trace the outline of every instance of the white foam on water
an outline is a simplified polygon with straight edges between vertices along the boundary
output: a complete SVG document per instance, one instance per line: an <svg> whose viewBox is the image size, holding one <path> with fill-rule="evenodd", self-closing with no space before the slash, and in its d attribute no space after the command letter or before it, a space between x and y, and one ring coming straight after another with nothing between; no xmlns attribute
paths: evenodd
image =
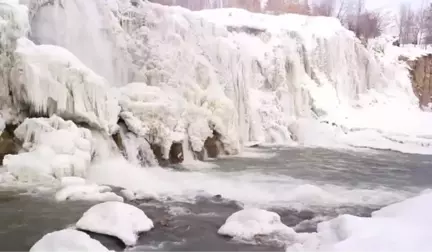
<svg viewBox="0 0 432 252"><path fill-rule="evenodd" d="M273 152L262 150L264 149L252 148L244 148L242 152L237 155L231 156L226 156L223 158L237 158L256 159L270 159L276 156L277 156L277 154Z"/></svg>
<svg viewBox="0 0 432 252"><path fill-rule="evenodd" d="M302 209L321 206L362 205L386 205L405 198L411 193L383 188L359 189L350 189L333 185L318 185L314 182L296 179L283 175L273 175L262 172L221 172L216 170L194 171L184 172L164 169L159 167L145 168L134 166L123 159L119 158L104 161L90 167L87 179L99 184L107 184L126 188L132 191L162 199L169 197L175 200L186 201L193 201L197 195L212 196L219 194L225 198L238 201L246 205L255 206L275 206Z"/></svg>

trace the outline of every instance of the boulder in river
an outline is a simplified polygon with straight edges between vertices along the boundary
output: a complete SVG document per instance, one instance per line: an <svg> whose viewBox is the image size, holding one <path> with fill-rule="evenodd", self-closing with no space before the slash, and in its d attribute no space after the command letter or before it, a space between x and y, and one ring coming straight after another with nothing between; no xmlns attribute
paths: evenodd
<svg viewBox="0 0 432 252"><path fill-rule="evenodd" d="M1 133L0 138L0 165L3 165L3 160L6 155L11 154L17 154L21 148L21 144L19 140L15 137L14 132L14 131L16 127L15 125L6 125L6 126L3 132Z"/></svg>

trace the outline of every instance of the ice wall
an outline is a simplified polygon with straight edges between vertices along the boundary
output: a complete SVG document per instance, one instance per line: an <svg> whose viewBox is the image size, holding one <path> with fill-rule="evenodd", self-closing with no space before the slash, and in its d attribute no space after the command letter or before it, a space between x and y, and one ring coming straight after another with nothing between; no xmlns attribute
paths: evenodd
<svg viewBox="0 0 432 252"><path fill-rule="evenodd" d="M117 121L120 108L115 97L115 91L110 89L110 87L106 80L93 72L80 62L73 54L61 47L49 45L37 45L25 38L18 39L18 47L14 53L16 62L12 69L11 92L17 105L22 109L28 111L30 115L42 115L49 116L56 114L64 118L73 120L76 122L82 122L101 130L111 133L117 131Z"/></svg>
<svg viewBox="0 0 432 252"><path fill-rule="evenodd" d="M418 110L406 67L395 58L385 56L365 47L335 19L294 15L271 16L234 9L224 9L193 12L177 7L168 7L141 1L130 2L126 0L111 1L97 0L90 2L81 0L61 1L28 0L29 18L32 28L31 38L38 43L51 43L64 46L76 55L55 58L46 45L34 45L26 41L15 53L18 60L13 72L18 74L12 89L14 99L45 115L57 114L78 122L85 122L110 134L116 131L117 114L136 137L144 139L150 144L160 145L166 158L172 143L188 141L191 150L200 151L205 141L214 131L218 132L228 153L237 153L246 142L260 142L286 144L295 141L304 145L370 147L407 151L406 146L415 152L430 152L432 131L424 126L432 122L430 115ZM39 88L55 87L59 90L44 96L31 93Z"/></svg>
<svg viewBox="0 0 432 252"><path fill-rule="evenodd" d="M430 132L424 125L431 123L430 115L418 110L406 66L395 58L386 57L364 47L351 32L342 27L338 20L324 17L309 17L297 15L272 16L252 13L237 9L223 9L192 12L179 8L144 3L139 7L119 7L119 15L123 29L129 33L128 45L136 70L134 80L159 87L163 90L173 89L182 94L187 103L202 107L210 100L213 105L207 109L213 114L209 124L225 125L220 129L227 145L230 140L242 143L252 141L272 143L286 143L296 140L305 145L369 147L410 151L402 146L406 143L414 144L415 152L430 152ZM292 130L299 127L309 129L300 131ZM219 101L228 98L223 105ZM235 115L228 119L227 114ZM216 113L222 107L222 113Z"/></svg>

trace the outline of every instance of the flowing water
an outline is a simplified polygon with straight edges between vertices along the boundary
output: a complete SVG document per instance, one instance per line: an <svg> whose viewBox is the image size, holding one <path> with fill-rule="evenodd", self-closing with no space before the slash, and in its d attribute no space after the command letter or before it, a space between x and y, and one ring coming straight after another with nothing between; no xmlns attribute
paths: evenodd
<svg viewBox="0 0 432 252"><path fill-rule="evenodd" d="M381 207L419 193L423 190L432 186L432 156L403 154L392 152L360 151L355 152L323 149L271 147L259 149L247 149L242 156L222 158L218 160L208 160L213 166L202 163L200 171L198 165L194 165L194 170L179 170L164 168L145 168L148 173L171 185L171 191L164 191L169 197L129 202L140 207L155 223L155 229L141 236L137 247L128 249L134 250L213 251L230 251L241 250L254 251L283 250L279 247L241 244L217 235L217 230L229 215L245 206L251 205L273 210L280 214L284 223L294 228L299 232L314 232L317 223L344 213L362 216L369 216L371 212ZM6 189L0 193L0 222L2 226L0 233L0 250L17 251L27 250L45 234L74 224L86 209L95 203L87 202L55 202L50 194L36 195ZM112 238L91 234L109 248L119 250L125 249L120 242ZM141 182L145 184L152 183L151 177Z"/></svg>

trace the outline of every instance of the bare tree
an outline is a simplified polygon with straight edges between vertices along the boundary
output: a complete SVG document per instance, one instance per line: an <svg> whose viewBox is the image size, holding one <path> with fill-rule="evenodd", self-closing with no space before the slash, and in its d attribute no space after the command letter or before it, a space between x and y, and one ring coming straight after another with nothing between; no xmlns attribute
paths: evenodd
<svg viewBox="0 0 432 252"><path fill-rule="evenodd" d="M226 2L226 7L235 8L242 8L252 12L260 12L261 10L261 2L258 0L231 0Z"/></svg>
<svg viewBox="0 0 432 252"><path fill-rule="evenodd" d="M423 29L424 35L424 41L425 45L429 45L432 44L432 5L431 3L425 11L424 16L424 25Z"/></svg>
<svg viewBox="0 0 432 252"><path fill-rule="evenodd" d="M336 6L336 0L323 0L319 3L314 5L313 8L313 13L314 15L325 16L329 16L327 17L333 16L335 11Z"/></svg>
<svg viewBox="0 0 432 252"><path fill-rule="evenodd" d="M401 5L400 9L399 26L399 39L401 44L417 44L420 31L422 30L423 22L424 17L421 16L424 14L417 14L411 9L409 5Z"/></svg>
<svg viewBox="0 0 432 252"><path fill-rule="evenodd" d="M294 13L299 14L310 15L310 10L308 1L290 0L268 0L265 10L274 14Z"/></svg>

